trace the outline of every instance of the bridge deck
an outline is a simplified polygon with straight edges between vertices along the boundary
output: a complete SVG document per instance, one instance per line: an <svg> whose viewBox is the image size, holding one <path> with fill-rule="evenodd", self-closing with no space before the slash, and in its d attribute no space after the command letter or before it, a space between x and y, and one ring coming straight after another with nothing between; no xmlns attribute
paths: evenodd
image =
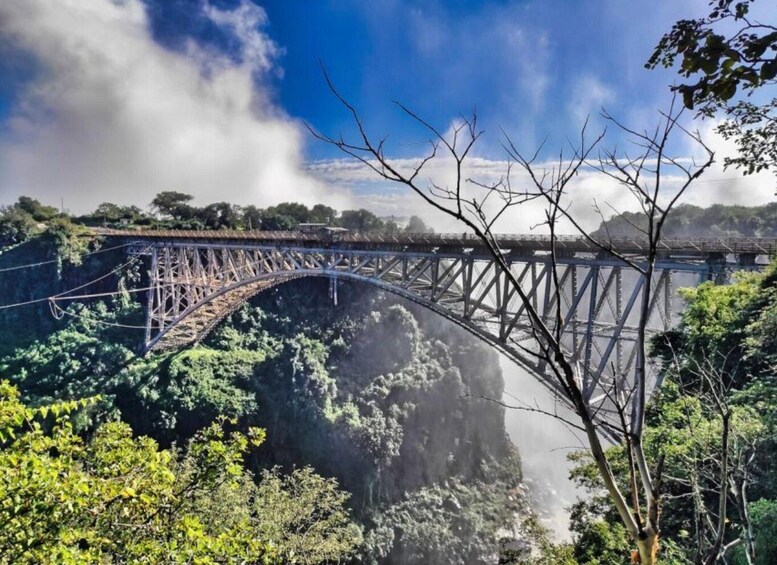
<svg viewBox="0 0 777 565"><path fill-rule="evenodd" d="M507 269L515 276L509 281L502 265L489 255L480 240L468 234L337 234L292 232L127 230L98 230L91 232L129 244L126 252L148 257L150 283L147 292L146 350L174 348L199 341L229 312L256 293L296 277L328 276L333 294L340 279L372 284L430 309L493 345L539 378L555 394L561 390L544 363L536 360L537 345L527 313L531 309L560 339L578 368L585 399L604 420L614 415L607 406L612 391L632 384L641 322L650 335L670 329L683 300L673 289L710 280L725 281L728 272L737 269L761 269L777 248L777 238L688 238L664 240L654 275L648 280L627 267L625 262L585 238L562 236L554 240L544 236L499 235L494 239L507 258ZM646 251L645 242L635 238L611 241L612 249L639 261ZM547 254L554 242L560 254L554 266ZM637 306L648 296L649 302L644 312Z"/></svg>
<svg viewBox="0 0 777 565"><path fill-rule="evenodd" d="M329 247L398 250L427 250L441 248L483 248L483 243L475 236L464 233L427 233L375 234L350 232L333 236L325 233L308 233L296 231L251 231L223 230L219 231L193 230L119 230L96 228L91 233L107 237L127 239L224 244L231 242L312 247ZM716 254L744 254L774 256L777 252L777 238L707 237L689 238L664 238L661 243L661 252L672 256L705 257ZM550 252L552 240L548 235L499 234L495 236L498 246L505 251L528 252ZM572 253L596 253L601 250L596 244L584 237L560 235L555 238L556 251ZM615 238L605 244L620 254L641 255L647 250L647 241L636 238Z"/></svg>

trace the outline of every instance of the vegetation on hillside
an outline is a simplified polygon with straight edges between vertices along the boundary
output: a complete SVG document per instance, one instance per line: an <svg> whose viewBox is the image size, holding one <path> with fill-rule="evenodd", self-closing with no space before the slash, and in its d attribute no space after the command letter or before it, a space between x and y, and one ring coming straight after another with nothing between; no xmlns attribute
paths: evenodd
<svg viewBox="0 0 777 565"><path fill-rule="evenodd" d="M664 237L670 238L677 237L777 237L777 202L753 207L715 204L705 208L686 204L678 206L671 211L663 229ZM641 237L640 229L646 227L647 221L642 213L626 212L615 216L602 223L592 235L600 239L624 237Z"/></svg>
<svg viewBox="0 0 777 565"><path fill-rule="evenodd" d="M221 419L199 431L182 449L162 450L151 437L134 437L128 424L114 421L97 426L86 440L78 434L68 416L93 406L95 399L56 402L31 408L20 402L18 390L6 381L0 381L0 549L0 563L89 563L124 562L189 563L247 562L254 563L318 563L347 556L361 539L359 529L348 520L344 507L348 495L337 490L336 482L320 478L309 469L299 470L284 478L267 471L257 487L242 462L247 453L264 440L264 430L250 428L244 433L224 430L231 422Z"/></svg>
<svg viewBox="0 0 777 565"><path fill-rule="evenodd" d="M411 216L402 227L392 218L380 218L367 209L338 210L323 204L317 204L309 208L303 204L287 202L261 209L253 205L241 206L225 202L214 203L203 206L192 205L193 196L175 191L165 191L157 194L148 207L151 212L145 212L135 205L123 206L108 202L102 203L91 213L78 216L62 213L27 196L21 196L15 204L0 208L0 245L11 245L26 241L58 221L72 222L79 225L124 228L188 229L203 230L233 229L246 230L294 230L302 223L319 223L360 232L387 233L409 232L419 233L432 231L419 216Z"/></svg>

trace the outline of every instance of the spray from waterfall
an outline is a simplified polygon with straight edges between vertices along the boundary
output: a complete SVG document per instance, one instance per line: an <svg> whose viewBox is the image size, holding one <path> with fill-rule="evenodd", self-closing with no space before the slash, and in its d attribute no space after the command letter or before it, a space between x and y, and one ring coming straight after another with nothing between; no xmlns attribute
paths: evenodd
<svg viewBox="0 0 777 565"><path fill-rule="evenodd" d="M580 438L562 422L548 415L516 409L507 409L505 415L505 426L510 438L519 450L524 480L531 497L533 507L543 523L555 536L558 541L569 541L569 507L585 493L568 478L571 465L566 454L585 447ZM570 411L554 402L550 394L534 377L502 355L500 361L505 382L506 404L516 404L511 397L519 398L524 404L536 405L544 411L557 412L564 417L574 421L575 417Z"/></svg>

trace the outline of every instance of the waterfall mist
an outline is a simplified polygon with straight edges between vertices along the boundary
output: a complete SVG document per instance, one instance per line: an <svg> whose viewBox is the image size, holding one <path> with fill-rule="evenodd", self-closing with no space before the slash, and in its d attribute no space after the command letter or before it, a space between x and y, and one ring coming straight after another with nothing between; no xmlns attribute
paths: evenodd
<svg viewBox="0 0 777 565"><path fill-rule="evenodd" d="M544 525L549 528L558 540L568 540L570 536L568 507L580 496L584 494L569 478L570 463L565 456L572 451L584 447L580 433L570 429L562 422L548 415L516 409L507 409L505 415L505 427L513 443L517 446L521 458L524 481L530 492L534 508ZM551 412L556 412L574 422L576 417L571 411L555 403L550 393L529 373L502 355L500 361L505 383L505 403L512 405L527 404Z"/></svg>

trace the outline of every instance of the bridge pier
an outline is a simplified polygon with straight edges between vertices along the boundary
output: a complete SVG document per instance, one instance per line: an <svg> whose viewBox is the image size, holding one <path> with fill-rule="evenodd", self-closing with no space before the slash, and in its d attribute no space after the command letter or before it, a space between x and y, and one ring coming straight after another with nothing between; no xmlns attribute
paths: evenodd
<svg viewBox="0 0 777 565"><path fill-rule="evenodd" d="M727 277L727 268L726 253L715 252L709 254L706 261L707 267L706 280L712 281L716 284L725 284Z"/></svg>
<svg viewBox="0 0 777 565"><path fill-rule="evenodd" d="M755 253L740 253L737 258L737 262L738 266L746 269L753 268L757 267L757 259L758 255Z"/></svg>

